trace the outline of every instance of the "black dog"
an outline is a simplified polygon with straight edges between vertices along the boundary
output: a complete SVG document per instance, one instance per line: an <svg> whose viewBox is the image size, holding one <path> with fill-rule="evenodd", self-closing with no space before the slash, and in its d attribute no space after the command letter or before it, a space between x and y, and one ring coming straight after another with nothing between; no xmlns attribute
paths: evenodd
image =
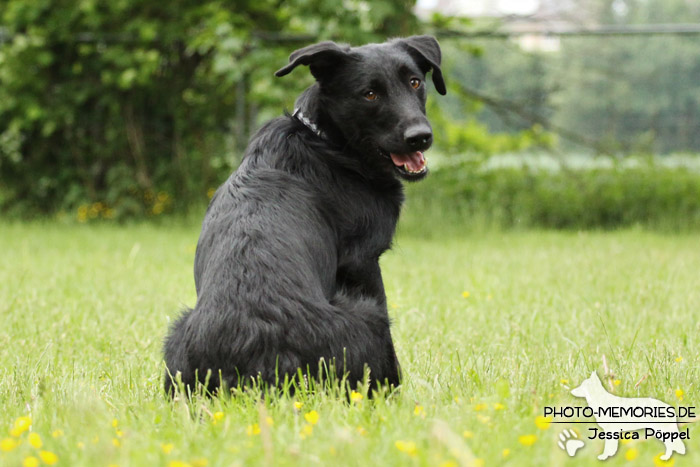
<svg viewBox="0 0 700 467"><path fill-rule="evenodd" d="M197 247L194 269L198 298L194 310L188 310L174 323L165 342L166 392L173 391L173 378L179 372L184 385L193 387L208 380L208 390L245 385L258 378L271 385L300 374L314 376L329 364L354 387L363 377L368 366L373 384L399 385L400 373L390 332L385 294L378 259L390 246L404 196L399 178L416 181L428 173L423 152L432 144L432 131L425 115L426 86L423 78L432 68L432 80L439 94L446 92L440 68L441 54L437 41L431 36L417 36L353 48L326 41L292 52L289 64L275 73L283 77L299 65L308 65L317 82L300 95L295 113L269 122L253 137L241 165L216 192L207 211Z"/></svg>

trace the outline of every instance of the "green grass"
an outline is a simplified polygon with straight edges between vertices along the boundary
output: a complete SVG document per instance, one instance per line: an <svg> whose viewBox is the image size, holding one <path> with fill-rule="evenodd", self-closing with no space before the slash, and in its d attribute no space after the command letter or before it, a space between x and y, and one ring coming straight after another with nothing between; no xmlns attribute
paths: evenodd
<svg viewBox="0 0 700 467"><path fill-rule="evenodd" d="M582 405L568 391L595 370L603 374L603 357L619 383L614 392L627 396L656 397L674 405L698 405L699 360L700 252L698 235L655 234L637 230L604 233L478 232L427 239L403 233L382 260L396 346L406 379L401 392L393 398L351 405L330 395L302 394L298 411L293 400L271 398L262 403L251 395L234 399L197 400L192 406L167 401L161 391L161 342L168 325L181 307L195 303L192 267L198 228L139 225L127 227L13 223L0 225L0 318L0 441L8 437L17 417L30 415L33 431L42 437L43 449L55 453L63 466L157 466L179 461L221 466L277 463L283 465L438 465L449 462L495 465L597 465L603 441L588 441L573 463L555 444L561 424L540 430L534 423L545 405ZM660 442L651 440L624 445L606 465L627 464L625 453L634 448L645 466L664 448ZM19 447L0 453L0 465L20 466L26 457L39 455L23 433ZM691 424L686 456L674 455L676 465L700 465L700 432ZM309 437L300 435L307 423L304 414L315 409L320 416ZM520 435L537 435L533 446L520 444ZM679 387L686 393L681 404L674 393ZM262 432L247 434L257 422ZM173 444L166 455L163 445ZM634 384L647 374L637 389Z"/></svg>

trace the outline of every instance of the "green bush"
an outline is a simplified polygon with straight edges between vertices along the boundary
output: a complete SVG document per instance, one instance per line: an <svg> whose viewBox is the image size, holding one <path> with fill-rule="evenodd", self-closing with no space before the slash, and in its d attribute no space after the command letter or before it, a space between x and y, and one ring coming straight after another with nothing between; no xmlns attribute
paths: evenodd
<svg viewBox="0 0 700 467"><path fill-rule="evenodd" d="M401 228L430 234L436 225L460 229L486 226L501 228L607 229L637 225L658 229L700 229L700 173L687 168L662 167L651 163L626 168L618 163L611 168L595 168L553 171L518 168L484 169L479 162L467 162L462 164L433 171L425 181L409 187L407 206Z"/></svg>
<svg viewBox="0 0 700 467"><path fill-rule="evenodd" d="M370 4L354 0L344 2L341 9L334 0L275 1L187 0L172 2L137 0L67 2L59 0L2 0L0 10L0 211L6 215L50 214L63 211L81 219L155 216L199 202L231 172L249 136L262 120L278 115L292 104L295 96L313 80L299 73L295 79L275 80L273 72L285 62L291 50L320 38L356 43L380 40L393 35L406 35L417 31L411 0L381 0ZM295 42L288 36L302 37Z"/></svg>

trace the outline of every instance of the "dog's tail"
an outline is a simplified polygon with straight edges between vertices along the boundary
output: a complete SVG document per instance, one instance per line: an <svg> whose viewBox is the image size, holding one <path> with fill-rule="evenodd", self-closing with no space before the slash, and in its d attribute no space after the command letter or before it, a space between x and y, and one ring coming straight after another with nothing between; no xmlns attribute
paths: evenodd
<svg viewBox="0 0 700 467"><path fill-rule="evenodd" d="M177 389L176 377L179 372L182 378L187 378L190 374L189 362L186 353L186 348L184 344L185 329L188 316L193 311L187 307L178 318L173 322L165 339L164 344L164 357L166 366L164 382L164 387L166 394L173 396Z"/></svg>

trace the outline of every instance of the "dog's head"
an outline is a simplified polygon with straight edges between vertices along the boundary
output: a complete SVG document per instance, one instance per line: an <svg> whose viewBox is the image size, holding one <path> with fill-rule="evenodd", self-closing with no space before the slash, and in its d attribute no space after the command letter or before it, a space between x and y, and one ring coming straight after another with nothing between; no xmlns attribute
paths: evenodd
<svg viewBox="0 0 700 467"><path fill-rule="evenodd" d="M592 390L602 386L602 383L597 375L596 371L593 371L590 377L585 380L577 387L572 390L570 393L576 397L586 398L590 395Z"/></svg>
<svg viewBox="0 0 700 467"><path fill-rule="evenodd" d="M314 123L322 129L340 136L346 144L362 155L364 163L393 170L405 180L419 180L427 174L427 166L423 152L431 146L433 140L432 129L426 117L426 73L432 70L432 81L437 91L444 95L446 90L440 67L441 53L438 42L431 36L413 36L384 43L353 47L339 45L333 42L323 42L299 49L290 55L289 64L276 72L276 76L284 76L300 65L308 65L318 87L316 110L323 118Z"/></svg>

